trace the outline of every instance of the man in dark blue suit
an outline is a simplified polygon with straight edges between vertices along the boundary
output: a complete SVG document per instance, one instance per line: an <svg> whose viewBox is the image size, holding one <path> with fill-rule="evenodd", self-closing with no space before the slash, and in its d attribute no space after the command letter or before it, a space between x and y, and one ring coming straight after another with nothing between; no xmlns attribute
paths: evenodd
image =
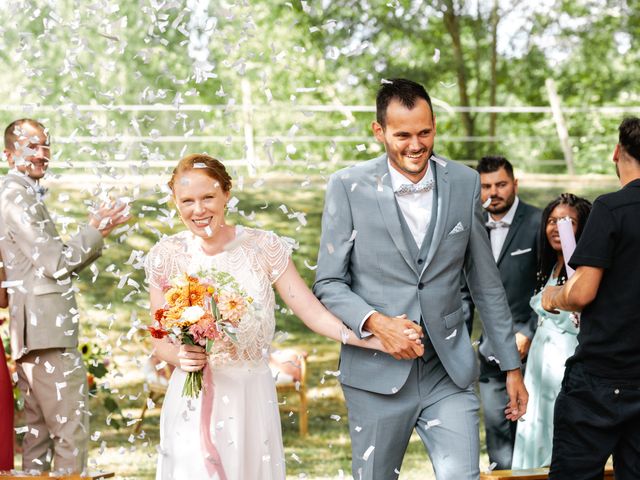
<svg viewBox="0 0 640 480"><path fill-rule="evenodd" d="M488 212L485 218L493 255L498 267L513 319L517 345L521 358L525 360L537 323L537 317L529 305L529 301L534 292L536 281L537 246L541 216L540 210L521 201L517 195L518 183L514 176L512 164L505 158L498 156L488 156L481 159L476 168L480 175L482 204ZM516 424L505 419L504 410L508 402L506 386L506 377L495 360L495 356L489 343L483 336L479 348L479 354L481 369L479 381L480 393L484 411L487 449L491 463L498 469L510 469L515 437ZM468 311L473 313L473 305L468 303Z"/></svg>

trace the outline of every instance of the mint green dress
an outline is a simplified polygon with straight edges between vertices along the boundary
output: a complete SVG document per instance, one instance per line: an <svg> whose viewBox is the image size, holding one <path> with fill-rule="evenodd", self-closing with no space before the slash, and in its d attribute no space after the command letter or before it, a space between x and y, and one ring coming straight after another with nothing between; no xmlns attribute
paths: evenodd
<svg viewBox="0 0 640 480"><path fill-rule="evenodd" d="M529 394L527 412L517 426L512 465L512 470L549 466L551 460L553 433L553 416L555 400L560 390L565 368L565 360L574 353L577 343L578 328L574 325L569 312L549 313L541 307L541 292L531 298L530 305L539 317L538 326L531 345L526 365L525 384ZM546 286L556 285L557 278L550 277Z"/></svg>

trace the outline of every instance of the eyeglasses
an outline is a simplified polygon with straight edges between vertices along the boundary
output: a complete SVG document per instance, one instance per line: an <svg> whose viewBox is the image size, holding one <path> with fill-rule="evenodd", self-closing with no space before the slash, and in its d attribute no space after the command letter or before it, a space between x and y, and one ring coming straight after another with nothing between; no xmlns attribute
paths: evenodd
<svg viewBox="0 0 640 480"><path fill-rule="evenodd" d="M554 217L549 217L547 220L547 225L552 226L556 226L559 220L569 218L571 222L574 226L578 224L578 220L572 217L558 217L560 218Z"/></svg>

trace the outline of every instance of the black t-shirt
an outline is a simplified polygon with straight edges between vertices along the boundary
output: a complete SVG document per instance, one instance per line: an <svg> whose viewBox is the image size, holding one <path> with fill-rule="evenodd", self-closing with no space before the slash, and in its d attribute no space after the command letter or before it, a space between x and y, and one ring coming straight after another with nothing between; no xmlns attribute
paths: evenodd
<svg viewBox="0 0 640 480"><path fill-rule="evenodd" d="M602 195L596 199L584 230L569 263L571 267L587 266L604 268L603 276L595 300L582 311L580 330L578 337L579 344L573 357L568 360L567 365L580 361L587 371L595 376L618 379L640 380L640 179L636 179L617 192Z"/></svg>

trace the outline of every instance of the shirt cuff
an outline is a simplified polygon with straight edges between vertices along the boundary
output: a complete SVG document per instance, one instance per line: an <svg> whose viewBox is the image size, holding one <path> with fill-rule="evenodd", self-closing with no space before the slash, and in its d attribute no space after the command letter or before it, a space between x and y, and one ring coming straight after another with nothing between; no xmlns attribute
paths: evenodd
<svg viewBox="0 0 640 480"><path fill-rule="evenodd" d="M372 314L378 312L375 310L371 310L365 315L363 319L360 323L359 328L360 337L363 339L373 335L371 332L363 330L364 324L366 321Z"/></svg>

